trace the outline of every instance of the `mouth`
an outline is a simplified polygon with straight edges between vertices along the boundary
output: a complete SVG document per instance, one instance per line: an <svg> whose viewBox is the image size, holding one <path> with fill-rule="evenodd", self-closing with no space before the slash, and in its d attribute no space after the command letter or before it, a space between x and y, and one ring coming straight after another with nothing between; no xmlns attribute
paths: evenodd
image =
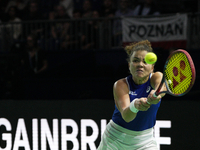
<svg viewBox="0 0 200 150"><path fill-rule="evenodd" d="M143 73L143 70L139 69L135 71L139 72L137 73Z"/></svg>

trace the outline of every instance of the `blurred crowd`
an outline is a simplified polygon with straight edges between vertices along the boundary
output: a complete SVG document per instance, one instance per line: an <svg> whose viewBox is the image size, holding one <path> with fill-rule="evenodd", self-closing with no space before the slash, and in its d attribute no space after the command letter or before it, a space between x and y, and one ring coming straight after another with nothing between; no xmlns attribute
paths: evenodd
<svg viewBox="0 0 200 150"><path fill-rule="evenodd" d="M45 55L43 54L44 50L74 50L76 49L81 50L106 48L109 49L115 47L122 47L122 26L121 19L115 19L124 16L135 16L158 15L163 13L157 5L155 0L0 0L0 21L2 24L0 27L0 43L1 51L9 51L20 54L21 63L26 69L26 74L35 73L39 73L47 68L47 61ZM104 17L104 21L100 20ZM112 20L111 18L116 18ZM106 18L109 18L107 21ZM73 21L70 20L77 20Z"/></svg>
<svg viewBox="0 0 200 150"><path fill-rule="evenodd" d="M31 20L51 19L58 18L60 13L64 13L63 18L67 19L68 18L73 18L74 16L74 12L80 11L79 12L81 13L81 17L85 18L86 17L92 17L92 12L94 11L98 11L100 12L100 16L105 17L110 16L119 15L119 13L116 13L117 9L122 9L121 6L124 7L125 3L128 3L128 7L133 11L134 10L133 14L129 13L129 15L141 15L153 14L157 9L157 8L154 3L153 0L144 0L146 1L136 0L131 1L129 0L75 0L1 0L0 3L0 17L1 21L5 22L11 20L13 20L13 14L17 18L24 21Z"/></svg>
<svg viewBox="0 0 200 150"><path fill-rule="evenodd" d="M58 18L62 10L65 15L63 16L65 19L74 17L74 12L80 11L82 17L92 17L92 11L100 11L100 16L105 17L118 15L122 13L126 15L143 15L156 14L160 11L163 13L171 13L169 12L163 12L163 10L159 10L160 8L156 4L157 0L0 0L0 20L4 22L11 20L13 21L14 14L16 18L24 21L31 20L51 19ZM195 0L187 1L191 3L186 6L180 6L177 11L184 9L185 11L189 11L189 8L194 10L195 4ZM125 10L129 12L123 12L124 10L120 13L116 12L125 7L126 4L131 10ZM185 5L186 0L185 0L180 4ZM193 8L189 7L192 3L194 6ZM171 3L171 7L173 7L173 3Z"/></svg>
<svg viewBox="0 0 200 150"><path fill-rule="evenodd" d="M5 46L2 49L6 50L11 48L11 43L19 39L25 39L31 34L36 34L39 38L44 40L50 44L48 48L49 50L53 49L81 49L100 48L100 45L107 45L109 49L111 47L109 45L117 47L121 45L122 33L122 29L121 20L115 20L111 26L108 22L103 24L98 20L93 20L87 21L85 25L81 19L92 19L129 16L134 16L157 15L171 12L163 12L160 6L157 6L156 0L0 0L0 23L4 23L4 26L0 28L0 32L2 40L0 41L0 45L3 44ZM114 40L114 44L110 42L109 37L111 34ZM50 24L46 25L45 22L37 22L40 21L51 21ZM99 44L100 40L98 39L104 39L104 43ZM79 20L79 21L74 22L65 20ZM39 42L43 42L43 46L46 44L42 40ZM103 26L104 31L100 30ZM177 9L178 12L181 9ZM102 33L108 33L106 35ZM30 22L29 23L23 23L25 22ZM59 21L64 20L66 21Z"/></svg>
<svg viewBox="0 0 200 150"><path fill-rule="evenodd" d="M42 39L45 35L44 41L52 44L47 48L49 49L57 47L56 49L69 49L69 47L72 49L82 49L99 48L99 41L96 40L105 38L106 42L102 44L109 45L107 37L108 37L108 32L115 40L116 46L120 45L122 36L121 21L116 19L111 26L108 22L103 24L98 20L94 21L90 20L85 23L77 22L71 22L66 20L94 19L112 17L132 16L147 15L160 15L159 7L154 3L154 0L145 0L140 2L140 0L116 0L118 1L110 0L42 0L0 0L0 22L4 24L1 28L1 32L0 32L2 40L0 44L4 45L3 49L10 49L11 43L19 39L25 39L31 34L36 34L38 38ZM103 35L100 38L100 27L105 29L102 33L107 33L107 36ZM44 22L37 22L40 21L51 21L47 26ZM109 44L113 46L113 43ZM64 20L66 21L59 21ZM23 22L30 22L26 23Z"/></svg>

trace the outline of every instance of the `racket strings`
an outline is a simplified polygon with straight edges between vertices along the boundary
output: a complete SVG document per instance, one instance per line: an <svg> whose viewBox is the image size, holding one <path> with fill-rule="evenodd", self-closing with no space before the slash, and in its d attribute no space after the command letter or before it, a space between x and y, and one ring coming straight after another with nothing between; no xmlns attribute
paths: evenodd
<svg viewBox="0 0 200 150"><path fill-rule="evenodd" d="M166 66L165 73L164 73L166 81L167 86L172 93L175 94L181 94L187 91L188 87L189 88L192 81L192 73L191 69L190 64L185 54L180 52L173 55L169 60Z"/></svg>

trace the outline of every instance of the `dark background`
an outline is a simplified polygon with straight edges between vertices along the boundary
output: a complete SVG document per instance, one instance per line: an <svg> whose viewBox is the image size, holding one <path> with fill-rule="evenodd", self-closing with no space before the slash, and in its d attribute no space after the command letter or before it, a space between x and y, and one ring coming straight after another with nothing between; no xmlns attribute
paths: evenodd
<svg viewBox="0 0 200 150"><path fill-rule="evenodd" d="M1 87L3 88L0 95L2 99L61 99L103 99L113 99L112 94L112 87L115 81L128 75L129 75L128 65L126 60L127 56L123 49L119 49L115 50L103 50L95 51L91 50L83 51L72 51L48 52L47 56L48 60L49 66L48 70L42 74L33 76L23 77L20 71L21 68L16 65L20 62L17 54L7 55L1 55L2 66L4 66L4 71L2 68L2 79ZM193 87L187 95L188 96L196 97L199 90L198 82L199 84L199 68L198 70L199 63L198 56L199 50L187 50L190 54L193 59L196 69L196 81ZM155 67L155 71L160 71L162 72L164 64L169 54L167 50L157 49L154 50L158 57L158 60ZM4 83L7 85L3 87ZM5 78L6 80L11 82L6 82ZM7 65L5 69L5 64Z"/></svg>
<svg viewBox="0 0 200 150"><path fill-rule="evenodd" d="M42 118L47 120L52 133L52 119L58 119L58 128L60 129L60 125L61 119L73 119L78 125L79 130L78 139L80 144L80 119L91 119L95 121L98 125L100 133L100 120L105 118L108 123L111 118L114 108L114 102L111 100L91 99L93 100L21 100L17 101L13 100L4 100L0 101L0 113L1 117L8 119L11 123L12 129L11 134L12 132L13 142L15 136L17 123L19 118L24 118L30 145L32 146L31 141L32 143L32 119L37 118L39 123ZM171 137L171 145L161 145L161 150L167 150L171 149L176 150L185 150L194 149L196 150L200 148L199 143L199 123L198 119L200 114L199 109L199 102L184 98L173 100L169 97L164 97L162 103L157 116L157 120L171 120L171 128L160 128L160 137ZM11 133L5 130L5 128L1 125L0 130L3 134L4 132ZM99 134L98 138L95 143L97 147L101 139ZM69 141L68 146L69 150L74 146ZM91 129L87 128L88 136L91 135ZM1 139L0 145L3 147L3 142ZM59 132L59 141L61 141L60 138L60 130ZM40 132L40 125L39 130ZM40 135L39 140L40 142Z"/></svg>

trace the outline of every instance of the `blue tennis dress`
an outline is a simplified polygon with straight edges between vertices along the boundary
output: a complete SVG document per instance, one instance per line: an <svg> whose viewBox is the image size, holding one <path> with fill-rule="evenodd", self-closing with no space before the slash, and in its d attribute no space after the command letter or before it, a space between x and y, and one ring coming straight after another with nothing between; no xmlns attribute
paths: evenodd
<svg viewBox="0 0 200 150"><path fill-rule="evenodd" d="M157 103L159 104L152 104L150 108L146 111L139 111L135 119L128 123L124 121L121 115L115 104L115 109L112 118L113 122L122 127L130 130L137 131L142 131L151 128L155 125L157 112L161 102ZM149 80L147 82L141 85L139 85L135 84L132 78L132 75L130 75L126 78L129 88L129 93L130 101L133 101L135 98L148 97L149 94L153 88L151 86L150 81L150 77Z"/></svg>

